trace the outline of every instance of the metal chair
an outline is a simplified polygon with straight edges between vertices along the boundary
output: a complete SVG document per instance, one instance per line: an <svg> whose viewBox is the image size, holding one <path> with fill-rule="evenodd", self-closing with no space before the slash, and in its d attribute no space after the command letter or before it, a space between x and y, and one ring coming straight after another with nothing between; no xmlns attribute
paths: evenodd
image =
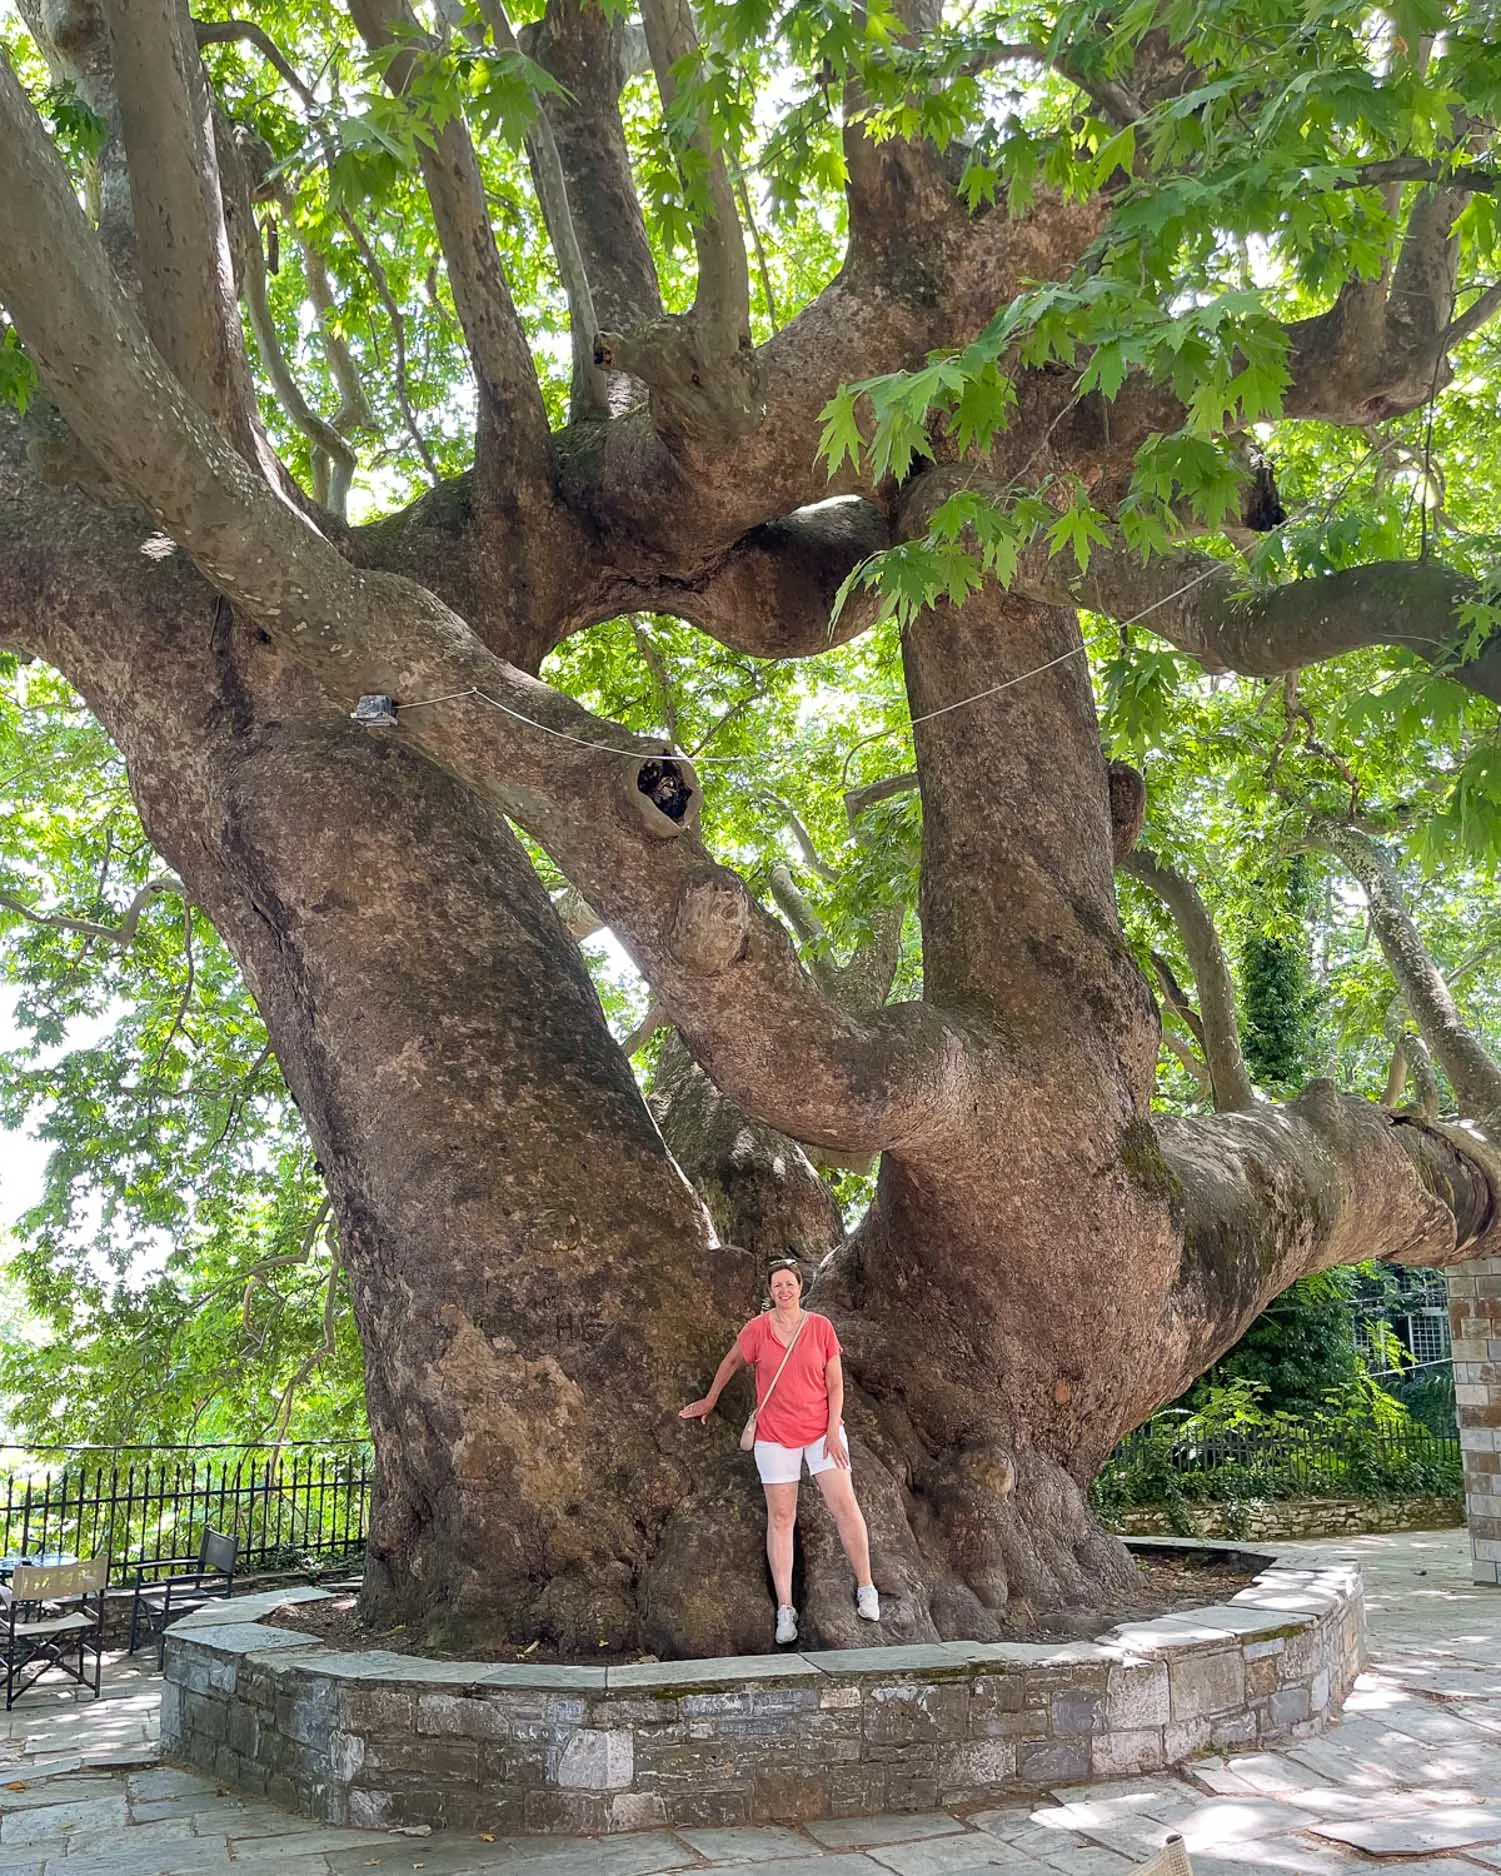
<svg viewBox="0 0 1501 1876"><path fill-rule="evenodd" d="M88 1561L46 1566L19 1565L15 1568L5 1611L5 1710L54 1666L98 1697L100 1687L104 1599L108 1570L107 1555ZM92 1679L88 1673L87 1656L93 1655Z"/></svg>
<svg viewBox="0 0 1501 1876"><path fill-rule="evenodd" d="M205 1527L197 1558L168 1558L138 1565L132 1609L129 1653L135 1653L147 1640L157 1640L159 1665L164 1657L165 1631L172 1621L215 1600L231 1596L240 1540Z"/></svg>
<svg viewBox="0 0 1501 1876"><path fill-rule="evenodd" d="M1175 1834L1168 1837L1162 1849L1145 1864L1137 1867L1134 1876L1194 1876L1182 1837Z"/></svg>

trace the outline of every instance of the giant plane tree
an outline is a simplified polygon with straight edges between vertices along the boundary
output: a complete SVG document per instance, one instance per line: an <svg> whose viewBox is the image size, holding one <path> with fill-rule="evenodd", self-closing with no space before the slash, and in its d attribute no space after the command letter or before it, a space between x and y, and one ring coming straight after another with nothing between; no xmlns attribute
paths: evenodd
<svg viewBox="0 0 1501 1876"><path fill-rule="evenodd" d="M360 1332L379 1479L364 1606L432 1630L697 1654L766 1645L757 1512L725 1422L704 1433L676 1421L756 1295L756 1255L776 1242L831 1249L817 1292L848 1348L849 1416L892 1639L998 1635L1040 1609L1099 1606L1130 1576L1083 1494L1115 1440L1200 1373L1299 1275L1369 1256L1442 1266L1499 1244L1491 1081L1450 1072L1457 1124L1312 1081L1279 1106L1253 1090L1201 949L1202 1111L1153 1112L1164 978L1120 920L1116 875L1197 930L1174 837L1198 811L1186 784L1140 843L1161 737L1101 731L1085 633L1114 724L1172 667L1198 709L1225 673L1263 680L1252 723L1202 734L1204 762L1265 735L1266 862L1318 850L1357 868L1458 788L1482 796L1501 675L1486 518L1501 57L1480 11L1224 0L932 5L926 0L547 1L275 0L246 19L173 0L20 0L0 64L0 643L63 674L113 740L162 873L145 916L210 920L242 971L317 1157ZM1426 682L1449 712L1405 801L1373 802L1341 777L1380 710L1331 736L1320 676L1348 669L1366 702ZM649 1107L583 961L579 935L606 930L647 987L654 1073ZM807 1533L810 1619L825 1640L855 1639L826 1533ZM828 1181L874 1167L872 1201L846 1241ZM1447 1021L1433 960L1408 1001L1419 1028Z"/></svg>

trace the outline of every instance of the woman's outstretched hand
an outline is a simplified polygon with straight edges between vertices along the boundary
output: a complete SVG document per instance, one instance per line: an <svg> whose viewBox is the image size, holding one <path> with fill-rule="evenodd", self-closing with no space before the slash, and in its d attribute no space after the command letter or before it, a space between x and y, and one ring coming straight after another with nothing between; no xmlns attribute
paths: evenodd
<svg viewBox="0 0 1501 1876"><path fill-rule="evenodd" d="M690 1403L682 1408L679 1413L679 1418L705 1420L713 1410L714 1403L710 1398L706 1397Z"/></svg>

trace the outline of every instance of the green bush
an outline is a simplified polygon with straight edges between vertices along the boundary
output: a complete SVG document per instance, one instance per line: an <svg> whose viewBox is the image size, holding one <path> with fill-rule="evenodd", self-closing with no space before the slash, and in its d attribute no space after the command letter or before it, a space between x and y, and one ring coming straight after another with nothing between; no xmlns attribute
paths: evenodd
<svg viewBox="0 0 1501 1876"><path fill-rule="evenodd" d="M1306 1420L1264 1408L1265 1385L1243 1378L1204 1390L1198 1408L1165 1410L1121 1444L1102 1469L1091 1491L1095 1506L1106 1517L1139 1505L1164 1509L1174 1530L1191 1531L1190 1509L1196 1505L1238 1506L1257 1500L1315 1497L1372 1499L1452 1494L1462 1490L1462 1465L1457 1439L1441 1437L1366 1377L1327 1395L1320 1412Z"/></svg>

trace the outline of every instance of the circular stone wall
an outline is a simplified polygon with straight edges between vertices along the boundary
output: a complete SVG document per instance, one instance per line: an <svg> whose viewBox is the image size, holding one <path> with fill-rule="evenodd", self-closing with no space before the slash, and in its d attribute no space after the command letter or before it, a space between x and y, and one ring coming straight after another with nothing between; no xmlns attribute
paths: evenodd
<svg viewBox="0 0 1501 1876"><path fill-rule="evenodd" d="M382 1652L343 1653L259 1619L290 1599L285 1591L213 1605L179 1621L167 1635L161 1745L167 1757L326 1822L372 1828L412 1824L501 1832L610 1832L670 1825L722 1825L973 1805L1040 1788L1161 1769L1200 1751L1265 1744L1318 1731L1343 1699L1365 1658L1359 1566L1347 1559L1297 1553L1267 1563L1252 1585L1224 1604L1121 1625L1085 1643L950 1643L601 1667L447 1662Z"/></svg>

